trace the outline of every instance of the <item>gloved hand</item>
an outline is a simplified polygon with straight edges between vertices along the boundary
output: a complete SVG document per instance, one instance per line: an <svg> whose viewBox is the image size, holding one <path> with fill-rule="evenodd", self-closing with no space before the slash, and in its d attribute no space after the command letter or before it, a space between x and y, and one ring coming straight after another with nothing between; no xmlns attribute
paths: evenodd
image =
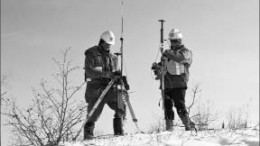
<svg viewBox="0 0 260 146"><path fill-rule="evenodd" d="M154 73L156 76L156 78L154 79L158 80L162 78L167 72L167 70L160 64L162 63L154 63L153 62L152 67L151 69L155 72Z"/></svg>
<svg viewBox="0 0 260 146"><path fill-rule="evenodd" d="M121 76L121 72L119 71L115 71L114 70L113 75L117 76Z"/></svg>
<svg viewBox="0 0 260 146"><path fill-rule="evenodd" d="M111 78L115 80L117 80L121 78L121 72L120 71L116 71L112 73Z"/></svg>
<svg viewBox="0 0 260 146"><path fill-rule="evenodd" d="M122 79L126 90L129 90L130 88L130 87L127 80L126 76L123 76Z"/></svg>
<svg viewBox="0 0 260 146"><path fill-rule="evenodd" d="M173 52L170 50L166 50L163 52L163 56L167 57L168 58L172 57L173 56Z"/></svg>

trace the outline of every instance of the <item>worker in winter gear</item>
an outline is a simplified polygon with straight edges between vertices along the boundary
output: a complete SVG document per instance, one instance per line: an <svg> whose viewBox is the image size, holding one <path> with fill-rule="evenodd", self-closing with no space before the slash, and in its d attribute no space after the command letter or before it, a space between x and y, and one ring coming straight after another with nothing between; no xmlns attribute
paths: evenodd
<svg viewBox="0 0 260 146"><path fill-rule="evenodd" d="M165 93L164 104L165 109L164 109L166 125L166 130L170 131L173 129L173 125L174 115L173 107L174 105L180 118L185 126L185 130L191 130L189 129L194 128L195 124L190 120L185 104L185 96L188 82L189 78L189 68L192 62L192 52L184 46L182 42L183 36L181 32L177 29L172 29L169 34L170 49L163 52L163 57L165 61L165 68L161 64L163 63L155 63L151 66L157 76L156 79L164 78Z"/></svg>
<svg viewBox="0 0 260 146"><path fill-rule="evenodd" d="M87 82L87 86L85 94L85 99L88 104L88 112L90 112L103 91L111 80L121 76L117 70L117 57L110 53L111 46L115 44L115 37L112 31L106 31L102 33L98 45L90 48L85 51L85 67L84 65L85 73L85 79ZM105 104L107 104L111 109L115 111L114 120L113 119L114 135L123 135L123 118L125 114L125 105L122 99L117 94L117 86L113 85L104 97L103 99L95 110L93 114L88 120L84 127L84 140L93 138L93 134L95 123L98 119L101 114Z"/></svg>

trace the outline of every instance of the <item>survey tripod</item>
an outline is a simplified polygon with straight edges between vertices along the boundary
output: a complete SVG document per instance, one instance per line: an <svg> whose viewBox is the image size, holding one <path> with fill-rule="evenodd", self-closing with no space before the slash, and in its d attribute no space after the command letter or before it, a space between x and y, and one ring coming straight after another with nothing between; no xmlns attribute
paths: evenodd
<svg viewBox="0 0 260 146"><path fill-rule="evenodd" d="M123 76L123 67L124 69L123 60L124 62L123 44L124 40L123 36L124 20L123 15L122 13L121 22L121 32L120 43L121 41L120 53L116 53L114 54L121 57L121 68L120 73L121 79L121 83L119 83L120 85L120 91L122 95L121 97L122 97L130 112L132 119L132 120L135 124L135 125L137 129L139 133L140 131L140 129L137 123L138 121L136 117L133 109L129 99L129 94L127 90L129 90L129 85L128 85L126 76ZM122 11L123 9L123 0L121 1Z"/></svg>
<svg viewBox="0 0 260 146"><path fill-rule="evenodd" d="M108 91L111 87L115 81L116 80L111 80L107 86L103 91L98 99L94 105L91 111L87 114L86 118L83 123L79 130L78 131L75 136L75 137L71 140L76 141L77 138L87 122L88 122L89 118L92 117L93 114L98 106L105 96Z"/></svg>
<svg viewBox="0 0 260 146"><path fill-rule="evenodd" d="M123 87L127 87L124 89L123 90L121 86L121 90L120 91L122 96L120 97L122 97L124 102L128 108L131 116L132 117L132 121L134 122L138 132L142 132L141 131L137 123L138 121L135 114L132 106L129 99L129 94L127 90L129 90L129 85L127 83L126 78L124 75L121 83L122 86L123 84Z"/></svg>
<svg viewBox="0 0 260 146"><path fill-rule="evenodd" d="M92 117L93 113L94 113L98 106L105 96L106 94L112 86L113 84L117 82L118 79L112 79L108 84L101 94L91 110L87 115L85 120L84 121L82 125L78 131L75 136L75 137L71 140L76 141L77 138L87 122L88 122L89 118ZM136 126L138 130L138 132L140 131L139 127L137 123L137 119L134 112L131 104L129 100L129 96L127 91L123 90L121 90L122 94L123 95L123 92L125 96L122 96L121 96L128 107L134 123L135 123ZM124 84L122 79L120 79L121 83ZM118 94L117 95L118 97Z"/></svg>
<svg viewBox="0 0 260 146"><path fill-rule="evenodd" d="M139 133L140 131L140 129L137 123L138 121L136 117L133 109L129 99L129 94L127 90L129 90L129 87L126 76L123 76L123 67L124 69L123 60L124 62L123 43L124 40L123 35L124 25L123 8L124 4L123 0L121 2L121 11L122 9L121 16L122 14L121 19L121 32L120 43L121 41L120 53L114 53L118 56L121 56L121 73L120 71L121 79L122 79L120 84L121 89L120 91L122 95L124 94L125 96L122 96L123 99L129 109L132 119L132 120L135 124L135 125ZM124 90L123 88L124 86Z"/></svg>

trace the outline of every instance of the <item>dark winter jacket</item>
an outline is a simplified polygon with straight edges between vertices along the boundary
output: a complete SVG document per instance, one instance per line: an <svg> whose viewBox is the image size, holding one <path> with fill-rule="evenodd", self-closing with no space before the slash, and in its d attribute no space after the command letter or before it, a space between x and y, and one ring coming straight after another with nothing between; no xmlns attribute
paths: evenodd
<svg viewBox="0 0 260 146"><path fill-rule="evenodd" d="M102 47L98 45L99 46L94 46L90 48L85 51L85 67L84 65L85 73L85 80L88 79L94 79L92 80L99 79L104 79L106 73L109 72L114 72L117 68L117 57L109 52L105 51Z"/></svg>
<svg viewBox="0 0 260 146"><path fill-rule="evenodd" d="M85 73L85 80L87 81L87 85L85 94L85 98L86 102L90 105L88 107L88 111L90 111L93 107L99 97L107 86L109 81L112 80L105 74L109 73L112 74L113 72L117 70L117 57L109 52L103 49L102 46L98 45L90 48L85 51L85 67L84 65ZM100 104L96 107L96 111L91 117L93 121L96 121L101 113L103 109L105 103L108 103L109 107L115 110L121 111L123 114L125 110L125 105L123 99L124 98L118 98L117 91L115 86L112 86L107 92L104 97Z"/></svg>

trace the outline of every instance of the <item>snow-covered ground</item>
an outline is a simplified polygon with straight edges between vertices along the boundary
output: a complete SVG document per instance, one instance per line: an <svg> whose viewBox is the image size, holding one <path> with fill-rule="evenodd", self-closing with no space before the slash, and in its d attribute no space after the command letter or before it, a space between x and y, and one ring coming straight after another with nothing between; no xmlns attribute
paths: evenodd
<svg viewBox="0 0 260 146"><path fill-rule="evenodd" d="M166 132L147 134L140 133L138 134L128 134L124 136L114 137L100 137L92 140L80 142L66 142L60 146L259 146L259 127L256 128L245 129L229 131L231 130L216 130L198 131L197 133L193 131L185 131L181 129L176 129L172 132Z"/></svg>

